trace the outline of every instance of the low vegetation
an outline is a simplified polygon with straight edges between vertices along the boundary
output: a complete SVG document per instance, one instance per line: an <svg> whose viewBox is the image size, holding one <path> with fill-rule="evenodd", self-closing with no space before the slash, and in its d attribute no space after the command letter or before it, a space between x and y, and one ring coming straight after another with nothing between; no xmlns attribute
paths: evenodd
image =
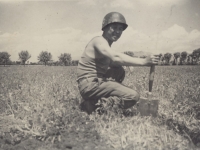
<svg viewBox="0 0 200 150"><path fill-rule="evenodd" d="M178 149L182 150L195 149L200 149L200 66L156 66L156 70L155 79L153 87L153 97L160 100L158 118L146 117L141 117L134 108L130 112L134 110L136 112L125 115L119 108L115 97L111 97L107 99L102 98L99 102L101 106L97 111L90 115L80 111L79 106L82 100L79 94L76 81L76 67L54 67L34 66L28 67L13 66L9 67L1 67L0 76L0 149L8 150L39 150L84 149L92 149L110 150L115 149L119 150L158 149ZM148 89L148 81L149 67L135 67L132 73L128 73L123 83L139 92L142 97L146 97Z"/></svg>

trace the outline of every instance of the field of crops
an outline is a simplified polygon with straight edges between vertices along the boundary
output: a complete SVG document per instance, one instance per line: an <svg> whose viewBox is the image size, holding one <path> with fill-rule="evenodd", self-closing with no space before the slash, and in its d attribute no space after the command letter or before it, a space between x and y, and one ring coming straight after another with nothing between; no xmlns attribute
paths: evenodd
<svg viewBox="0 0 200 150"><path fill-rule="evenodd" d="M92 150L96 149L101 150L110 150L114 149L119 150L166 150L177 150L200 149L200 66L156 66L156 70L155 79L153 87L153 97L158 98L160 101L158 118L146 117L141 117L139 114L125 117L120 112L122 111L116 111L117 107L112 107L107 103L113 99L100 99L105 113L102 114L94 113L90 115L80 111L79 105L82 101L78 91L76 80L76 67L30 66L23 67L19 66L11 66L9 67L0 67L0 149L5 150L64 150L68 149L79 150ZM148 80L149 68L145 67L135 67L132 73L128 73L123 83L139 92L142 97L145 97L148 90Z"/></svg>

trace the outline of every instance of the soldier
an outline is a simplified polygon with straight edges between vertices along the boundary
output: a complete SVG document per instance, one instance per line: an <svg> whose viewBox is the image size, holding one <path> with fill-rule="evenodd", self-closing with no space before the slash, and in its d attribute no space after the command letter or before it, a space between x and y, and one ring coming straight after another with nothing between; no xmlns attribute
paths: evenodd
<svg viewBox="0 0 200 150"><path fill-rule="evenodd" d="M158 63L159 58L153 55L149 56L144 59L140 58L131 57L125 54L115 51L111 49L111 45L119 39L123 32L127 27L126 21L123 15L117 12L110 12L104 17L102 25L102 29L103 33L102 36L98 36L93 38L87 45L79 61L77 72L77 80L80 93L84 101L82 104L82 109L83 109L90 114L96 109L95 105L98 101L102 97L106 98L112 96L120 97L118 98L123 101L123 108L126 109L131 107L137 103L140 97L138 93L132 89L121 84L125 76L125 72L122 66L129 66L150 65L154 65Z"/></svg>

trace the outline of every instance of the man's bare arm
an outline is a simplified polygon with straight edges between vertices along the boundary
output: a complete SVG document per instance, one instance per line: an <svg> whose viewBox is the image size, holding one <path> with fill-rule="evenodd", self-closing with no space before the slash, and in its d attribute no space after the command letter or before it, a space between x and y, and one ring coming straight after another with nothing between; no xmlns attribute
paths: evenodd
<svg viewBox="0 0 200 150"><path fill-rule="evenodd" d="M127 66L131 66L146 65L150 65L152 62L151 58L150 57L150 56L145 59L133 57L127 55L119 52L117 52L111 49L108 44L106 40L101 37L99 37L95 39L93 45L94 43L94 48L103 55L109 58L113 61L113 64L118 65Z"/></svg>

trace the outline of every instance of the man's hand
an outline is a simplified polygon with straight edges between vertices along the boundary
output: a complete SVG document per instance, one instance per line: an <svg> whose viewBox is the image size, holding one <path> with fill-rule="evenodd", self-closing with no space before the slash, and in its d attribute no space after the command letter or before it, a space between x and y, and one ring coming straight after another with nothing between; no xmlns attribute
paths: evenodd
<svg viewBox="0 0 200 150"><path fill-rule="evenodd" d="M159 60L159 55L150 55L146 57L145 60L145 65L151 65L149 66L153 65L157 65Z"/></svg>

